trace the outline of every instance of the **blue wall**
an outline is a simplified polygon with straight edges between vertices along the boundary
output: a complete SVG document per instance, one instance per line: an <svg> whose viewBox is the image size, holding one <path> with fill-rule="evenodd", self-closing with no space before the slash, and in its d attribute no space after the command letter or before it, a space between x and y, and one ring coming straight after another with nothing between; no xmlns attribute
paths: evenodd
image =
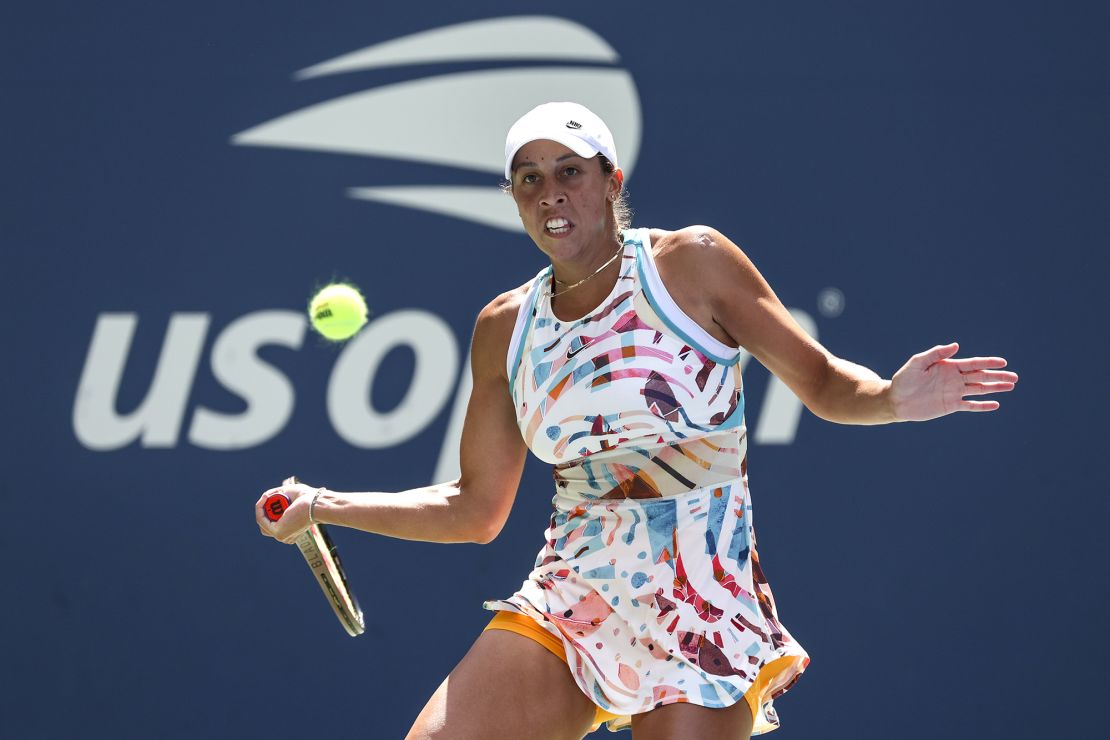
<svg viewBox="0 0 1110 740"><path fill-rule="evenodd" d="M280 3L24 3L0 11L3 162L0 180L0 267L10 312L0 325L5 592L0 618L0 736L18 738L303 737L305 732L398 738L489 617L480 602L512 593L529 570L549 513L550 472L530 460L508 527L493 544L441 546L334 531L369 624L357 641L344 635L296 552L258 536L250 507L260 492L290 474L340 490L393 490L425 484L450 466L451 430L474 315L493 295L527 280L544 262L527 237L498 223L496 150L512 116L573 82L589 104L625 117L616 135L639 140L627 184L639 225L711 224L733 237L829 349L888 376L912 353L956 338L968 354L1004 354L1023 379L997 413L881 428L838 427L794 411L756 363L746 370L752 486L762 554L784 621L813 657L809 672L778 704L782 738L1089 737L1100 728L1107 618L1106 481L1095 469L1106 445L1105 343L1110 91L1105 3L690 3L653 13L639 3L565 3L521 49L459 36L377 47L415 33L519 14L520 4L479 0L459 6ZM337 349L305 331L301 313L312 289L336 276L355 281L369 297L378 341L394 329L404 337L381 357L368 342ZM300 134L250 141L244 132L310 109ZM395 417L418 368L442 394ZM361 69L298 71L374 46ZM448 74L447 88L478 91L454 100L429 87ZM440 199L399 186L451 187ZM158 365L173 324L179 345ZM444 147L470 158L444 164ZM157 367L166 384L149 395ZM454 215L427 210L454 202Z"/></svg>

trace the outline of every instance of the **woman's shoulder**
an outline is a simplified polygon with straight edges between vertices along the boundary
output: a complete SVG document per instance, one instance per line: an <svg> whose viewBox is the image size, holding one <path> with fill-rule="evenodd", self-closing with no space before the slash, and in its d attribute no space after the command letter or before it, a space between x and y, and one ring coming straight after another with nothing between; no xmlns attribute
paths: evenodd
<svg viewBox="0 0 1110 740"><path fill-rule="evenodd" d="M534 281L530 280L525 283L501 294L492 299L480 312L478 318L478 324L486 324L492 327L499 327L501 331L507 331L511 333L521 306L527 298Z"/></svg>
<svg viewBox="0 0 1110 740"><path fill-rule="evenodd" d="M530 280L524 284L500 294L488 303L480 312L476 322L473 339L475 352L485 354L503 359L511 343L520 309L527 299L535 280Z"/></svg>
<svg viewBox="0 0 1110 740"><path fill-rule="evenodd" d="M673 262L688 259L697 259L722 250L733 244L720 232L712 227L704 225L691 225L677 230L667 230L655 228L649 229L649 233L653 257L657 259L663 258Z"/></svg>
<svg viewBox="0 0 1110 740"><path fill-rule="evenodd" d="M737 269L740 254L739 248L716 229L703 225L694 225L673 231L650 229L651 251L657 274L665 290L685 315L691 319L714 338L730 347L736 346L736 340L729 336L715 319L722 301L733 301L744 288Z"/></svg>

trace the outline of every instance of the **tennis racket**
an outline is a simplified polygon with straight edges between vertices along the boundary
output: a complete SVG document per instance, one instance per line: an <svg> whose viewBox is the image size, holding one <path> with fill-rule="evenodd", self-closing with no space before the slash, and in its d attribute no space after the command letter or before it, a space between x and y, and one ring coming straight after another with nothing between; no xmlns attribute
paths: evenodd
<svg viewBox="0 0 1110 740"><path fill-rule="evenodd" d="M343 627L351 637L361 635L365 630L363 613L356 598L351 590L336 549L324 525L312 524L296 539L295 543L308 564ZM279 492L268 497L264 503L264 515L272 522L278 521L290 504L290 499ZM285 481L286 485L298 482L296 478L290 478Z"/></svg>

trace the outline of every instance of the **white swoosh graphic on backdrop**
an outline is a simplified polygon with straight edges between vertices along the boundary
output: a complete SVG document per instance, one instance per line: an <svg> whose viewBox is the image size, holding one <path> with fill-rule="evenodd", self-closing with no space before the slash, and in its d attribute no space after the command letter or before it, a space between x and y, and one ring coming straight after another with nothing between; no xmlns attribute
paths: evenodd
<svg viewBox="0 0 1110 740"><path fill-rule="evenodd" d="M309 150L431 163L498 175L503 173L504 135L512 121L537 104L554 100L575 100L591 108L607 122L620 146L620 163L627 181L635 167L641 140L641 107L634 81L628 70L610 67L547 67L503 68L439 75L383 86L342 96L286 114L232 136L231 144ZM296 75L303 78L402 63L507 58L554 58L610 62L618 58L615 51L590 29L562 18L523 16L465 23L392 40L306 68ZM438 213L502 229L522 230L513 203L493 186L393 186L350 188L348 196Z"/></svg>
<svg viewBox="0 0 1110 740"><path fill-rule="evenodd" d="M352 198L412 208L479 223L499 229L519 232L523 230L514 202L510 196L498 188L466 186L390 186L380 187L350 188L346 193Z"/></svg>
<svg viewBox="0 0 1110 740"><path fill-rule="evenodd" d="M620 59L616 51L591 29L569 20L543 16L519 16L473 21L414 34L364 48L309 67L295 73L296 80L354 71L411 64L506 59L557 59L612 63Z"/></svg>
<svg viewBox="0 0 1110 740"><path fill-rule="evenodd" d="M552 100L575 99L588 106L607 122L621 146L621 168L631 171L638 153L640 138L640 111L638 95L630 74L622 69L544 67L487 70L435 76L353 93L290 113L232 136L233 144L314 150L433 163L492 173L503 172L504 135L513 120L535 105Z"/></svg>

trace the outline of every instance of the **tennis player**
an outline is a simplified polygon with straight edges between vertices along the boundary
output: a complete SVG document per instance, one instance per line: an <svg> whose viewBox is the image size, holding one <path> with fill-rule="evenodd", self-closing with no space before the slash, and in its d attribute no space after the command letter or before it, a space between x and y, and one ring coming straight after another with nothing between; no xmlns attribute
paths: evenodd
<svg viewBox="0 0 1110 740"><path fill-rule="evenodd" d="M554 466L554 510L533 568L516 592L484 603L494 617L417 717L408 738L578 738L605 723L611 731L630 726L635 740L674 738L747 738L778 726L774 701L798 679L809 657L781 622L757 553L747 473L747 440L739 358L742 346L790 387L814 414L837 423L868 424L927 420L959 411L984 412L998 409L997 401L970 398L1014 389L1017 378L998 357L956 359L957 344L939 345L915 355L889 380L829 352L801 329L742 250L711 227L693 226L675 231L629 227L617 152L610 130L595 114L576 103L550 103L529 111L510 128L506 143L505 176L525 230L550 262L533 280L494 299L478 315L472 346L473 387L461 442L460 479L400 493L342 493L296 484L265 491L255 510L262 533L290 543L313 520L410 540L489 543L508 518L528 450ZM261 514L261 501L279 490L293 500L283 519L273 524Z"/></svg>

